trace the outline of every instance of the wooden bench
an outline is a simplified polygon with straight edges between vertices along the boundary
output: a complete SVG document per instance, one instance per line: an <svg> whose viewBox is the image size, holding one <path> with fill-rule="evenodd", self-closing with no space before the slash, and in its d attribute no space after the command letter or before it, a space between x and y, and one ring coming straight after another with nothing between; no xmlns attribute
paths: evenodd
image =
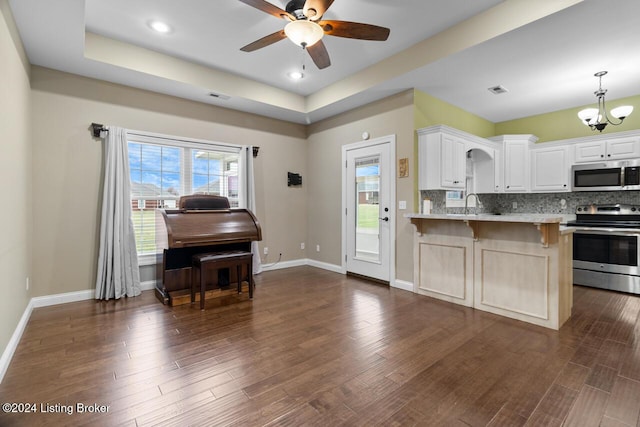
<svg viewBox="0 0 640 427"><path fill-rule="evenodd" d="M249 298L253 299L253 292L254 284L252 274L252 253L244 251L231 251L229 252L209 253L197 254L192 257L191 284L191 304L195 303L195 297L198 286L200 291L200 309L203 310L205 306L206 276L205 272L209 269L236 268L238 285L238 293L242 293L242 269L243 265L247 265L249 290Z"/></svg>

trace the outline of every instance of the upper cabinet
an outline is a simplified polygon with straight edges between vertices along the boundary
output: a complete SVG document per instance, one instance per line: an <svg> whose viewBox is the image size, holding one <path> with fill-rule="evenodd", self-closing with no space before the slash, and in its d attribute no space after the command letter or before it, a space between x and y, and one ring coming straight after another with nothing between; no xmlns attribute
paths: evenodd
<svg viewBox="0 0 640 427"><path fill-rule="evenodd" d="M538 138L533 135L505 135L489 138L492 141L498 142L502 148L502 161L499 165L502 171L502 179L501 192L515 192L520 193L525 192L529 192L531 187L530 172L530 149Z"/></svg>
<svg viewBox="0 0 640 427"><path fill-rule="evenodd" d="M485 139L442 125L418 130L419 150L419 190L465 190L478 193L515 193L536 192L541 193L571 191L571 166L576 163L640 158L640 130L604 135L600 135L536 144L537 138L533 135L505 135Z"/></svg>
<svg viewBox="0 0 640 427"><path fill-rule="evenodd" d="M575 147L575 162L579 163L584 162L591 162L605 160L616 160L640 157L640 137L636 136L615 138L603 140L595 140L587 142L578 142Z"/></svg>
<svg viewBox="0 0 640 427"><path fill-rule="evenodd" d="M449 190L465 190L467 186L467 152L474 149L485 149L488 142L476 136L443 125L418 129L419 173L419 190L426 190L442 189ZM493 163L493 150L488 156ZM493 187L493 178L490 183Z"/></svg>
<svg viewBox="0 0 640 427"><path fill-rule="evenodd" d="M531 167L531 192L555 192L570 191L570 175L571 163L569 159L570 147L567 145L545 146L547 144L539 144L541 147L536 147L530 151Z"/></svg>
<svg viewBox="0 0 640 427"><path fill-rule="evenodd" d="M464 188L465 184L465 144L464 140L445 134L440 134L440 141L441 156L440 161L440 183L443 188L448 188L455 189Z"/></svg>

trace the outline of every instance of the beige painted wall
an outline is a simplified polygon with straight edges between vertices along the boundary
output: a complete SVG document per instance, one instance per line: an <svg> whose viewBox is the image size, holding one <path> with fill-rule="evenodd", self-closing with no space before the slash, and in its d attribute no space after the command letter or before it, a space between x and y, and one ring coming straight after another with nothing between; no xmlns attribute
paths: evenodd
<svg viewBox="0 0 640 427"><path fill-rule="evenodd" d="M342 163L341 158L343 145L361 141L361 135L365 130L374 138L390 135L396 135L396 159L409 158L409 165L413 164L414 149L413 108L413 90L402 93L309 126L308 131L308 226L307 237L309 258L337 266L341 265L341 243ZM409 178L396 178L396 197L398 201L405 200L410 209L404 211L396 210L396 278L407 281L412 281L413 268L412 249L412 225L401 215L412 210L414 194L413 178L418 171L411 167ZM321 251L316 253L316 245L320 245Z"/></svg>
<svg viewBox="0 0 640 427"><path fill-rule="evenodd" d="M31 231L32 221L31 174L30 103L30 91L28 70L23 62L24 54L19 38L15 36L13 21L6 0L0 0L0 71L0 140L0 180L3 184L3 199L10 204L3 208L0 214L0 268L2 275L0 283L0 354L4 351L29 301L30 295L26 288L26 278L31 276Z"/></svg>
<svg viewBox="0 0 640 427"><path fill-rule="evenodd" d="M257 216L263 227L263 246L268 244L271 258L282 252L284 260L304 258L299 248L306 236L306 185L295 189L287 188L287 170L307 175L306 134L303 126L207 105L33 66L32 74L33 130L33 176L34 198L37 208L34 212L34 297L94 288L101 195L103 141L91 137L89 129L90 122L116 125L131 129L238 144L260 145L260 153L255 162L257 205Z"/></svg>

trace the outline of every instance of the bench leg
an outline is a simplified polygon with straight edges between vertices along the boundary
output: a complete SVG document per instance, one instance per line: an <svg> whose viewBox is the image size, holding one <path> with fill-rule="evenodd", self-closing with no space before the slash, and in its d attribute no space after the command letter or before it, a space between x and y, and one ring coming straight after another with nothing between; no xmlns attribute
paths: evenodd
<svg viewBox="0 0 640 427"><path fill-rule="evenodd" d="M191 304L194 304L195 302L196 282L197 284L196 268L197 268L194 264L192 267L191 273L190 294L190 298Z"/></svg>
<svg viewBox="0 0 640 427"><path fill-rule="evenodd" d="M254 284L253 280L252 269L252 257L249 258L248 267L248 277L249 295L249 299L253 299Z"/></svg>
<svg viewBox="0 0 640 427"><path fill-rule="evenodd" d="M236 265L237 281L237 290L238 294L242 293L242 274L241 276L242 270L242 265L243 264L239 263Z"/></svg>
<svg viewBox="0 0 640 427"><path fill-rule="evenodd" d="M201 267L200 278L200 309L203 310L205 309L205 301L206 283L205 279L206 275L202 273L202 269Z"/></svg>

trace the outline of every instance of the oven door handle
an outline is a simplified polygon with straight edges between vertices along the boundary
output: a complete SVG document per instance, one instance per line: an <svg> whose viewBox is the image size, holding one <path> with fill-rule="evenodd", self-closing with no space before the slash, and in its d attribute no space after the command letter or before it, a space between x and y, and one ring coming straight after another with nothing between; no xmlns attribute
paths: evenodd
<svg viewBox="0 0 640 427"><path fill-rule="evenodd" d="M569 226L574 229L576 233L589 234L609 235L640 236L640 229L609 228L599 227L589 227L573 226Z"/></svg>

